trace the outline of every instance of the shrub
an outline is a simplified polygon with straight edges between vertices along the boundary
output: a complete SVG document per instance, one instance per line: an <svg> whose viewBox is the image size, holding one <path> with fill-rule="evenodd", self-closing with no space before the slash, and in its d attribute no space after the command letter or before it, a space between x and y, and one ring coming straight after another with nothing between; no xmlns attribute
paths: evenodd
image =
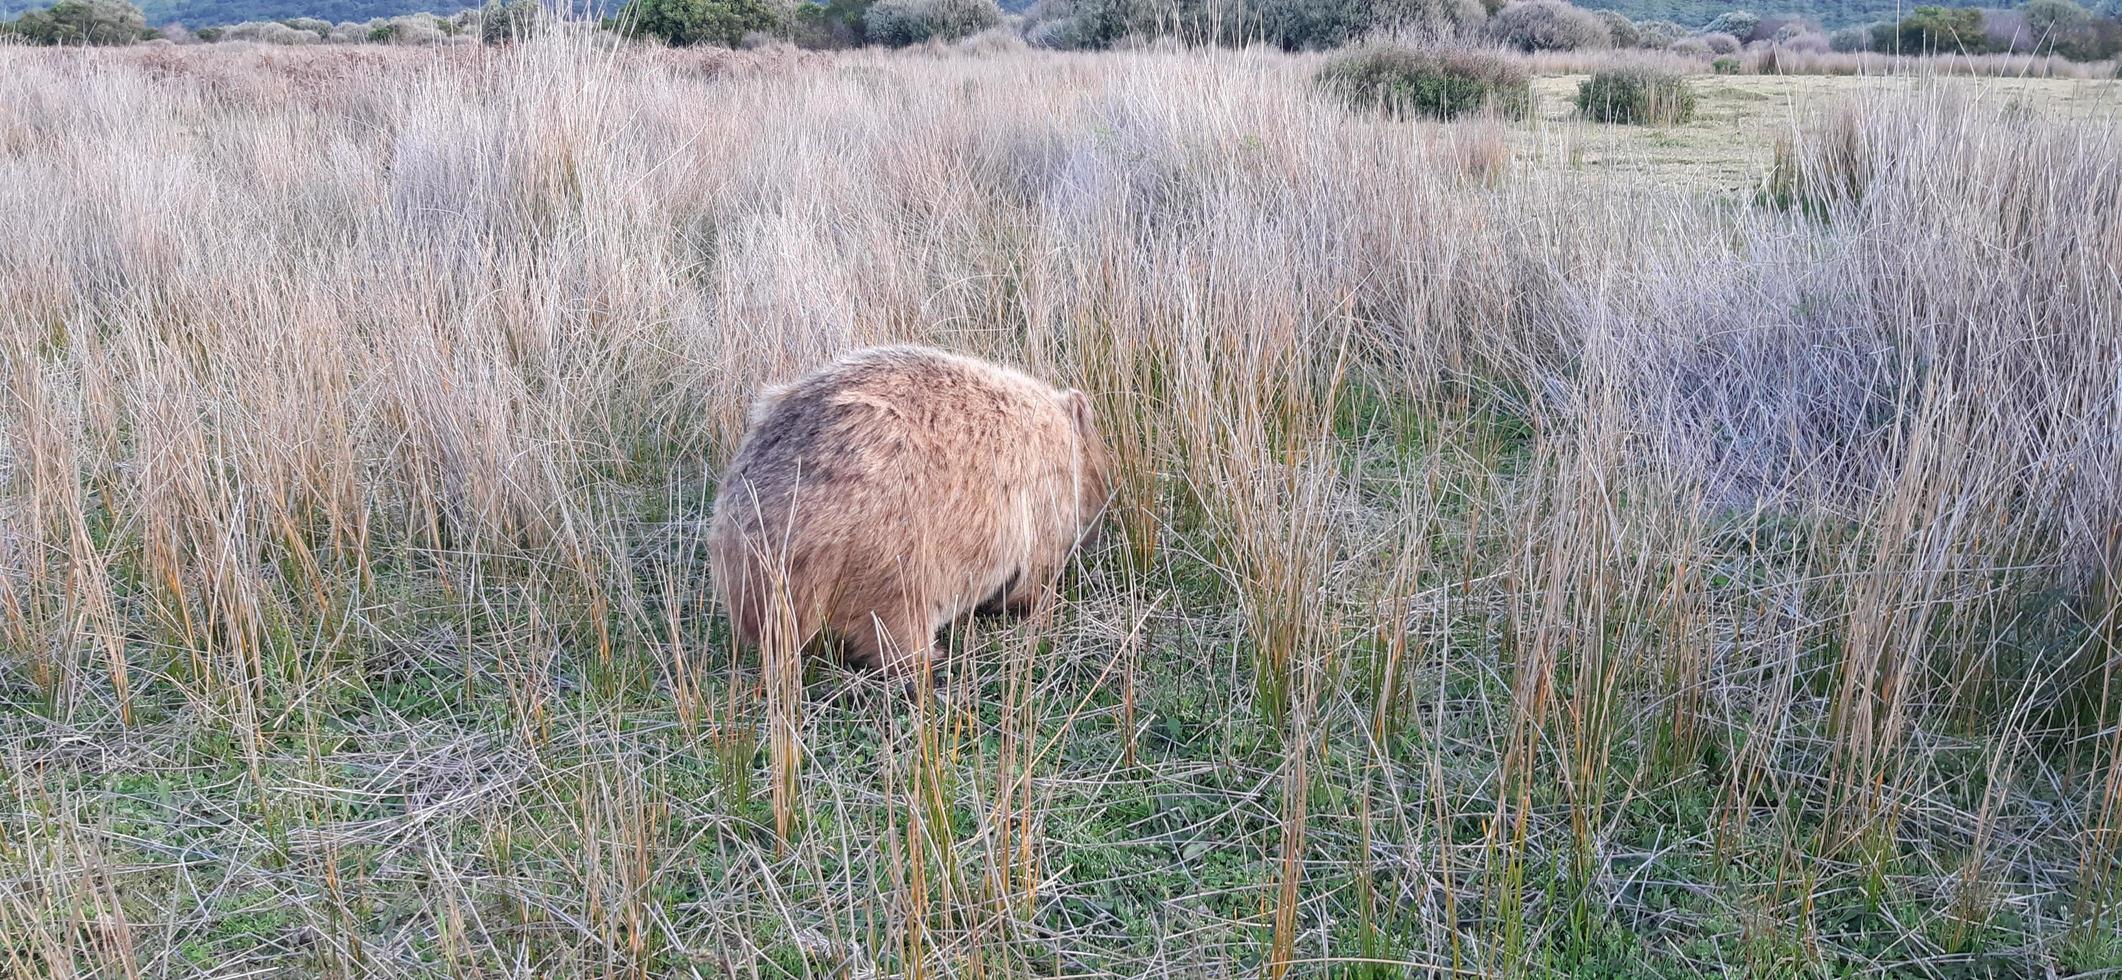
<svg viewBox="0 0 2122 980"><path fill-rule="evenodd" d="M1638 22L1635 26L1638 34L1638 46L1650 49L1666 49L1690 33L1682 26L1672 21L1658 20Z"/></svg>
<svg viewBox="0 0 2122 980"><path fill-rule="evenodd" d="M1728 34L1742 41L1752 39L1761 25L1761 17L1748 11L1728 11L1718 16L1702 28L1702 33L1706 35L1719 33Z"/></svg>
<svg viewBox="0 0 2122 980"><path fill-rule="evenodd" d="M1668 50L1676 54L1692 57L1708 57L1711 53L1709 46L1699 37L1685 37L1673 43Z"/></svg>
<svg viewBox="0 0 2122 980"><path fill-rule="evenodd" d="M2054 51L2064 57L2081 61L2098 61L2122 56L2122 19L2096 19L2073 28L2057 39ZM2118 65L2116 76L2122 78L2122 65Z"/></svg>
<svg viewBox="0 0 2122 980"><path fill-rule="evenodd" d="M1741 45L1739 40L1733 35L1724 33L1704 33L1698 36L1710 52L1721 55L1734 54L1740 50Z"/></svg>
<svg viewBox="0 0 2122 980"><path fill-rule="evenodd" d="M826 3L798 3L791 25L792 38L799 47L818 49L843 48L863 45L866 40L865 19L875 0L832 0Z"/></svg>
<svg viewBox="0 0 2122 980"><path fill-rule="evenodd" d="M1580 85L1576 100L1577 109L1584 118L1605 122L1650 125L1664 125L1686 122L1694 116L1696 97L1684 76L1674 72L1650 68L1627 68L1598 72Z"/></svg>
<svg viewBox="0 0 2122 980"><path fill-rule="evenodd" d="M1754 38L1782 41L1806 33L1819 30L1812 22L1803 17L1787 14L1763 16L1753 35Z"/></svg>
<svg viewBox="0 0 2122 980"><path fill-rule="evenodd" d="M2024 23L2023 30L2037 50L2047 50L2072 60L2095 61L2110 58L2122 52L2122 20L2096 17L2092 11L2069 0L2034 0L2020 10ZM1989 25L1992 38L1997 33L1996 16Z"/></svg>
<svg viewBox="0 0 2122 980"><path fill-rule="evenodd" d="M1831 49L1828 35L1813 31L1802 31L1793 35L1779 38L1778 43L1785 49L1793 52L1812 53L1823 53Z"/></svg>
<svg viewBox="0 0 2122 980"><path fill-rule="evenodd" d="M1637 24L1619 12L1607 10L1597 12L1599 17L1607 24L1611 46L1619 48L1631 48L1639 46L1642 40L1642 34Z"/></svg>
<svg viewBox="0 0 2122 980"><path fill-rule="evenodd" d="M1884 22L1873 26L1872 50L1910 54L1928 54L1944 52L1981 53L1988 49L1982 11L1972 8L1948 8L1933 6L1920 6L1898 22Z"/></svg>
<svg viewBox="0 0 2122 980"><path fill-rule="evenodd" d="M1829 48L1836 52L1849 53L1869 50L1873 30L1868 27L1846 27L1835 30L1828 37Z"/></svg>
<svg viewBox="0 0 2122 980"><path fill-rule="evenodd" d="M369 38L373 42L406 45L422 45L440 43L445 36L437 19L430 14L420 13L391 18L382 22L371 30Z"/></svg>
<svg viewBox="0 0 2122 980"><path fill-rule="evenodd" d="M1415 115L1447 119L1490 108L1512 117L1525 115L1531 104L1530 79L1524 69L1503 58L1466 50L1428 51L1396 46L1374 45L1332 59L1315 75L1315 83L1360 111L1380 111L1392 116Z"/></svg>
<svg viewBox="0 0 2122 980"><path fill-rule="evenodd" d="M316 43L321 39L313 32L297 30L279 22L263 21L242 22L225 28L219 38L224 41L247 41L266 44L289 45L302 45Z"/></svg>
<svg viewBox="0 0 2122 980"><path fill-rule="evenodd" d="M993 0L878 0L868 10L864 18L865 36L869 42L901 46L937 41L956 41L1000 24L1003 13Z"/></svg>
<svg viewBox="0 0 2122 980"><path fill-rule="evenodd" d="M1472 32L1479 28L1489 15L1488 7L1480 0L1374 0L1367 5L1368 21L1359 25L1363 32L1382 33L1411 30L1436 35L1453 35Z"/></svg>
<svg viewBox="0 0 2122 980"><path fill-rule="evenodd" d="M2038 39L2048 39L2058 37L2070 30L2090 22L2093 18L2090 11L2071 0L2030 0L2020 11L2027 28Z"/></svg>
<svg viewBox="0 0 2122 980"><path fill-rule="evenodd" d="M479 11L477 36L485 44L499 44L534 36L542 27L544 11L538 0L489 0Z"/></svg>
<svg viewBox="0 0 2122 980"><path fill-rule="evenodd" d="M1125 0L1041 0L1029 13L1025 34L1027 42L1036 47L1067 50L1088 50L1108 48L1130 32L1132 26Z"/></svg>
<svg viewBox="0 0 2122 980"><path fill-rule="evenodd" d="M15 34L32 44L51 45L119 45L136 43L149 35L142 10L126 0L60 0L47 10L27 12L6 25L6 32Z"/></svg>
<svg viewBox="0 0 2122 980"><path fill-rule="evenodd" d="M1559 0L1520 0L1505 7L1489 20L1489 34L1499 41L1522 51L1567 50L1605 47L1609 42L1610 32L1605 22L1595 14Z"/></svg>
<svg viewBox="0 0 2122 980"><path fill-rule="evenodd" d="M1735 75L1740 72L1741 62L1736 56L1720 56L1713 60L1711 66L1714 73L1721 75Z"/></svg>
<svg viewBox="0 0 2122 980"><path fill-rule="evenodd" d="M778 31L785 25L789 14L787 6L777 0L630 0L616 20L616 25L634 35L657 38L673 45L711 44L734 48L746 34L758 31Z"/></svg>
<svg viewBox="0 0 2122 980"><path fill-rule="evenodd" d="M1373 20L1371 5L1363 0L1253 0L1224 6L1219 12L1205 11L1191 19L1190 39L1203 40L1202 28L1214 25L1225 31L1227 37L1255 36L1288 50L1324 49L1343 46L1357 39L1370 30Z"/></svg>

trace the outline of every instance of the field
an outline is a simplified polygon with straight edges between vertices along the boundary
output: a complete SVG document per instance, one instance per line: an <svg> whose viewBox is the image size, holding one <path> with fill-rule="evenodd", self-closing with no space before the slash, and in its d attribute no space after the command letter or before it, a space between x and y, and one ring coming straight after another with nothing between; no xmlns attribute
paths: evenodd
<svg viewBox="0 0 2122 980"><path fill-rule="evenodd" d="M2004 112L2036 107L2042 116L2061 122L2113 122L2122 103L2122 81L2055 78L1876 77L1813 75L1704 75L1693 79L1702 103L1694 121L1660 128L1574 124L1574 93L1587 74L1541 76L1535 82L1536 113L1546 125L1515 127L1515 144L1536 168L1581 170L1589 174L1610 173L1653 185L1678 186L1745 199L1757 191L1769 177L1776 139L1801 130L1817 116L1850 98L1956 97Z"/></svg>
<svg viewBox="0 0 2122 980"><path fill-rule="evenodd" d="M1410 123L1354 114L1308 84L1318 58L1254 51L946 56L613 50L557 39L502 49L0 49L0 969L12 976L1938 976L2097 975L2122 968L2122 161L2114 81L1701 77L1702 118L1675 129L1617 129L1566 119L1574 78L1541 79L1534 120ZM954 628L936 691L915 698L843 667L732 650L711 600L700 536L714 484L756 388L859 343L917 338L1010 361L1092 393L1119 465L1112 535L1080 561L1051 615Z"/></svg>

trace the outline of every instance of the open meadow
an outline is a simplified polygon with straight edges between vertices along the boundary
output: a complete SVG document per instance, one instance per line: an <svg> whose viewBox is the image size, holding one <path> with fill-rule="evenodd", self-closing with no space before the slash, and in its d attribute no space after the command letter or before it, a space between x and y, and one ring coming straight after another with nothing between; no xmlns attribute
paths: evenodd
<svg viewBox="0 0 2122 980"><path fill-rule="evenodd" d="M12 977L503 976L779 977L2046 976L2122 971L2122 81L1702 75L1693 123L1630 128L1573 119L1574 76L1538 78L1531 118L1419 122L1354 111L1311 83L1321 57L1254 50L832 54L613 47L558 33L512 47L0 49L0 972ZM756 389L860 344L915 339L1006 361L1090 393L1118 463L1110 535L1078 561L1052 614L955 627L934 693L912 698L860 671L733 650L711 596L703 540L709 503Z"/></svg>

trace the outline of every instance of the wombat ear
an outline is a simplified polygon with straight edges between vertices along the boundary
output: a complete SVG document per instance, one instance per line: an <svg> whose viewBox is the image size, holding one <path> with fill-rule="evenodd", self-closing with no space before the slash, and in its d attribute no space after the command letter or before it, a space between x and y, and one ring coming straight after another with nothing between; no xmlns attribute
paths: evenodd
<svg viewBox="0 0 2122 980"><path fill-rule="evenodd" d="M1088 433L1094 431L1093 414L1087 395L1079 390L1071 388L1064 391L1063 398L1077 431Z"/></svg>

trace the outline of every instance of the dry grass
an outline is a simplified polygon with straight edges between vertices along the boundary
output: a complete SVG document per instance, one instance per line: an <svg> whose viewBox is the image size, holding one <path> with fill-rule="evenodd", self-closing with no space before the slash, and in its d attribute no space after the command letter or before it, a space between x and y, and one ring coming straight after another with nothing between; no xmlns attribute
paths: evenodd
<svg viewBox="0 0 2122 980"><path fill-rule="evenodd" d="M1542 124L1517 130L1513 138L1517 154L1541 169L1569 169L1638 186L1683 187L1750 198L1770 175L1776 143L1853 100L1875 102L1885 99L1942 99L1969 106L1981 118L2030 112L2058 124L2112 127L2122 120L2122 82L2103 80L1913 76L1890 77L1713 75L1701 74L1688 78L1699 96L1697 113L1689 124L1655 128L1579 124L1574 98L1586 76L1545 76L1534 80L1535 112Z"/></svg>
<svg viewBox="0 0 2122 980"><path fill-rule="evenodd" d="M1646 68L1685 73L1709 73L1718 58L1731 58L1742 72L1764 74L1934 78L1954 76L2017 79L2116 79L2119 65L2113 61L2080 62L2052 55L2012 54L1895 55L1890 53L1807 51L1776 45L1755 45L1734 55L1721 56L1668 50L1625 49L1590 49L1536 52L1519 57L1538 74L1586 74L1617 69Z"/></svg>
<svg viewBox="0 0 2122 980"><path fill-rule="evenodd" d="M2115 968L2122 760L2116 676L2122 540L2122 171L2112 123L2055 121L1938 91L1871 90L1783 152L1789 200L1719 200L1500 158L1500 122L1406 125L1352 116L1312 93L1308 60L1258 52L952 57L684 56L552 42L503 51L0 51L0 932L0 968L15 976L234 974L1069 976L1824 973L2014 974ZM962 628L943 689L917 702L827 664L773 677L722 641L698 540L713 480L755 387L856 343L912 337L1011 360L1095 393L1122 467L1118 535L1084 561L1054 619Z"/></svg>

